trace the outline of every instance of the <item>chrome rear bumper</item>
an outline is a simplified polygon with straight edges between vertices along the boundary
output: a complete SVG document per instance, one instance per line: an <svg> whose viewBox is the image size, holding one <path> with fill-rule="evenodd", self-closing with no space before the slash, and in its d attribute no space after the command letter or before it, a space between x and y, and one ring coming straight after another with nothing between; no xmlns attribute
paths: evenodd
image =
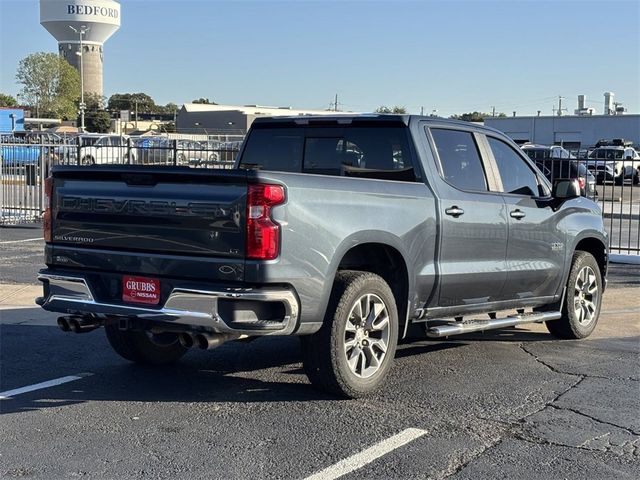
<svg viewBox="0 0 640 480"><path fill-rule="evenodd" d="M84 277L79 276L42 273L37 278L45 284L45 296L38 299L38 303L44 310L70 314L85 314L122 316L194 327L202 327L217 333L237 333L249 335L291 335L297 328L299 317L299 305L297 297L292 290L285 288L267 287L258 289L250 288L223 288L216 290L185 288L174 288L161 308L99 302ZM284 316L276 322L255 322L253 330L250 322L243 324L242 329L230 326L231 320L222 318L219 312L218 303L220 299L233 301L280 302L284 308Z"/></svg>

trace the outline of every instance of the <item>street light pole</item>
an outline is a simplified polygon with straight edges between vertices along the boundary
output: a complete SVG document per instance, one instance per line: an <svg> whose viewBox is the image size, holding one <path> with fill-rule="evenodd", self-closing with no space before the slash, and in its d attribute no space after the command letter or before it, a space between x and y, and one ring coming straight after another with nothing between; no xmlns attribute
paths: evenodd
<svg viewBox="0 0 640 480"><path fill-rule="evenodd" d="M71 26L68 27L78 34L79 34L79 52L75 52L80 58L80 72L81 94L80 102L79 107L81 123L80 128L81 133L85 133L85 115L86 105L84 101L84 84L83 61L83 37L89 29L86 26L82 25L79 30Z"/></svg>

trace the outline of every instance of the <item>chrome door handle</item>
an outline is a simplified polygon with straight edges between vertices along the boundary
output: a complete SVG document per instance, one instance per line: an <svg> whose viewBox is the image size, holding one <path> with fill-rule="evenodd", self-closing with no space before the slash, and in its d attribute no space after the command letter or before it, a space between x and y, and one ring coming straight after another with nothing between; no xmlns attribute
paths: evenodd
<svg viewBox="0 0 640 480"><path fill-rule="evenodd" d="M510 212L510 216L515 219L519 220L525 217L526 215L525 213L517 209L515 210Z"/></svg>
<svg viewBox="0 0 640 480"><path fill-rule="evenodd" d="M464 214L464 210L456 206L452 206L452 207L446 209L445 212L448 215L452 216L456 218Z"/></svg>

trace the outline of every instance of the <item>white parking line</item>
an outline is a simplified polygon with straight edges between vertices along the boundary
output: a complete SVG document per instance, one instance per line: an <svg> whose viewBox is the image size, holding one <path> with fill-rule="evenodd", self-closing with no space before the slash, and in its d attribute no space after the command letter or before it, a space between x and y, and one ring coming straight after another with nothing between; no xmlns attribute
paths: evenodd
<svg viewBox="0 0 640 480"><path fill-rule="evenodd" d="M304 480L333 480L353 471L357 470L392 451L413 441L427 433L427 431L414 428L409 428L364 450L308 477Z"/></svg>
<svg viewBox="0 0 640 480"><path fill-rule="evenodd" d="M93 375L92 373L80 373L76 375L67 376L31 385L11 390L0 392L0 400L8 399L18 395L38 390L55 386L74 381Z"/></svg>
<svg viewBox="0 0 640 480"><path fill-rule="evenodd" d="M20 243L29 242L43 240L45 239L42 237L38 237L40 238L35 238L19 240L7 241L0 241L0 244L9 244Z"/></svg>

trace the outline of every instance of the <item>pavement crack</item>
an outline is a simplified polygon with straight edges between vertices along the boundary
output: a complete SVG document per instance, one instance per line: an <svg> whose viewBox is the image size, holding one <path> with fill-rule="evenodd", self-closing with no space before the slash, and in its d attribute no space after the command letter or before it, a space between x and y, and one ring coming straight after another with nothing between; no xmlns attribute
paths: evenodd
<svg viewBox="0 0 640 480"><path fill-rule="evenodd" d="M631 435L640 436L640 432L637 432L627 427L613 423L602 420L596 417L592 416L577 409L564 406L560 406L551 404L548 406L557 410L566 410L574 413L581 416L591 419L591 420L601 424L611 426L622 430ZM559 396L556 400L560 398Z"/></svg>
<svg viewBox="0 0 640 480"><path fill-rule="evenodd" d="M553 372L559 374L570 375L580 377L584 377L587 375L577 374L575 373L562 371L541 359L541 358L534 353L527 349L524 343L519 343L518 345L522 351L523 351L533 358L536 362L542 365Z"/></svg>
<svg viewBox="0 0 640 480"><path fill-rule="evenodd" d="M469 464L485 454L490 450L496 447L502 443L505 437L500 437L489 443L484 445L479 449L471 451L456 452L450 462L446 469L434 475L432 478L440 480L449 478L457 474L465 468Z"/></svg>

